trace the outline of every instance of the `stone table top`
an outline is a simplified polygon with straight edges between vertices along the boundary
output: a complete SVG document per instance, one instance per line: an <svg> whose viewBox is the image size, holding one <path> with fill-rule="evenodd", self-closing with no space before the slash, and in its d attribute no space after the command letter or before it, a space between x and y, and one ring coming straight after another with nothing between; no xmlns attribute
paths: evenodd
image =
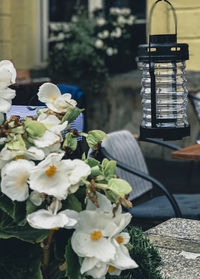
<svg viewBox="0 0 200 279"><path fill-rule="evenodd" d="M150 239L153 244L158 250L163 260L164 264L161 271L163 278L176 279L195 279L200 278L200 221L185 219L173 218L145 232L146 236Z"/></svg>

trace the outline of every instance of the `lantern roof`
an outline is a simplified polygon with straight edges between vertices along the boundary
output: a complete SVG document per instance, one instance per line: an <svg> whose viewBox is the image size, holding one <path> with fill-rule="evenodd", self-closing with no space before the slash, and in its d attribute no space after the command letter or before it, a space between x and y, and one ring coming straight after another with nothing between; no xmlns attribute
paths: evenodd
<svg viewBox="0 0 200 279"><path fill-rule="evenodd" d="M159 35L150 35L149 38L149 44L147 44L139 45L138 50L138 58L139 62L176 62L188 60L189 58L188 44L184 43L177 43L177 35L175 34L161 34Z"/></svg>

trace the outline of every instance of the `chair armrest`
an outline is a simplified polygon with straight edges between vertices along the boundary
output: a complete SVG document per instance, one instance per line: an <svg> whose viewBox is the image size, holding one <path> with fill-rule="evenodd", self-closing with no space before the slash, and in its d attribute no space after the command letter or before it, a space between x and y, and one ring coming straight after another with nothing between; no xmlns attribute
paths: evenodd
<svg viewBox="0 0 200 279"><path fill-rule="evenodd" d="M140 138L137 140L142 141L153 143L164 146L165 147L169 148L173 150L179 150L183 147L177 146L175 145L161 140L157 139L146 138L145 140L141 140Z"/></svg>
<svg viewBox="0 0 200 279"><path fill-rule="evenodd" d="M179 218L183 217L182 216L182 214L178 205L176 201L173 196L173 195L170 194L164 185L154 178L149 175L131 167L117 160L108 153L105 149L106 148L101 147L101 152L104 156L110 160L115 160L117 164L118 167L126 171L136 175L150 182L152 182L153 185L161 190L161 191L167 198L171 204L175 213L175 216Z"/></svg>

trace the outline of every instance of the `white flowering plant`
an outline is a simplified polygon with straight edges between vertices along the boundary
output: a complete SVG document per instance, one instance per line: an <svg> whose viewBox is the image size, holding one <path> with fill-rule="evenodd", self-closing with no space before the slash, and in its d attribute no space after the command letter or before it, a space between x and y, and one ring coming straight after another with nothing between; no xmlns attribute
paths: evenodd
<svg viewBox="0 0 200 279"><path fill-rule="evenodd" d="M129 233L124 231L131 220L131 214L122 211L122 204L130 206L130 202L126 200L132 188L126 181L116 177L115 172L116 162L105 159L100 162L83 154L81 158L71 159L70 155L77 149L77 136L85 137L89 147L97 151L101 141L106 138L106 134L99 130L94 130L87 133L80 133L76 130L70 129L70 124L82 112L68 93L62 95L56 85L49 83L45 83L39 88L38 97L40 101L45 103L46 107L38 110L35 117L27 117L23 119L15 115L6 120L5 114L11 108L11 100L16 93L7 86L15 82L16 72L13 64L9 61L1 61L0 66L0 111L1 115L0 136L0 159L1 179L0 202L0 242L5 255L0 262L0 278L32 278L36 279L49 278L104 278L108 274L118 276L124 270L137 268L138 265L129 253L132 248ZM22 266L25 260L26 267ZM63 137L63 132L67 130Z"/></svg>
<svg viewBox="0 0 200 279"><path fill-rule="evenodd" d="M132 60L132 69L134 64L133 56L131 47L133 28L135 21L136 17L132 14L131 9L127 8L110 8L109 13L106 20L102 15L102 10L95 10L96 24L95 31L97 39L95 45L99 52L105 55L106 64L111 72L116 71L120 72L121 71L128 70L130 65L126 62ZM127 64L123 66L123 61Z"/></svg>
<svg viewBox="0 0 200 279"><path fill-rule="evenodd" d="M93 20L88 18L86 13L79 7L76 17L74 14L70 23L54 23L50 24L49 50L48 69L48 73L52 80L56 80L56 82L62 82L70 84L79 84L84 91L94 93L99 91L103 83L107 78L108 74L108 70L105 63L103 55L97 55L97 48L95 47L96 37L94 29L95 27Z"/></svg>

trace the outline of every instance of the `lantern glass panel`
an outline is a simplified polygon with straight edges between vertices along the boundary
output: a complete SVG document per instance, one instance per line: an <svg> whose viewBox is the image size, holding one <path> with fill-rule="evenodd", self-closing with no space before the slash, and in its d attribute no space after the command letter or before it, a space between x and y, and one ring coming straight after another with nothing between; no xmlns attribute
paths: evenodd
<svg viewBox="0 0 200 279"><path fill-rule="evenodd" d="M158 128L166 127L170 128L179 127L184 127L188 125L186 114L187 95L188 93L186 86L185 69L185 61L181 62L155 62L154 67L156 95L155 99L156 101L156 117L157 121L156 126ZM142 127L147 128L152 128L151 117L151 80L149 72L149 63L144 62L140 64L143 72L142 75L142 88L141 92L143 109L143 116Z"/></svg>

